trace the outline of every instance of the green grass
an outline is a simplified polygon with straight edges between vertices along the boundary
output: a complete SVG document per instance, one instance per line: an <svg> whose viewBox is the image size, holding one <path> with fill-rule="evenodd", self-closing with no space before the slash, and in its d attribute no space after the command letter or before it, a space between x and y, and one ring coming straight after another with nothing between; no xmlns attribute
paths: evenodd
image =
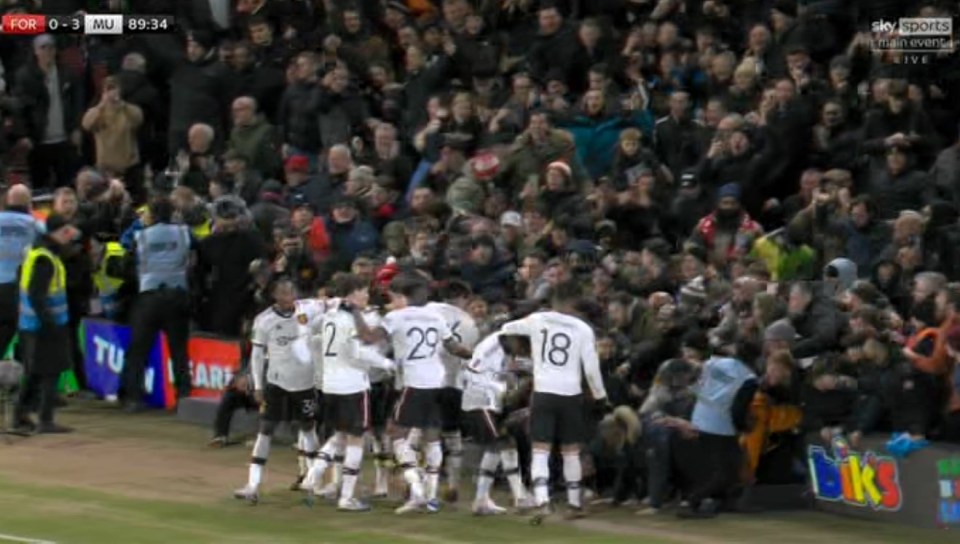
<svg viewBox="0 0 960 544"><path fill-rule="evenodd" d="M179 422L169 415L157 413L129 416L96 404L82 404L63 412L61 420L80 429L78 433L51 444L45 437L31 438L10 446L0 445L0 544L23 542L3 537L44 540L58 544L317 543L479 543L718 544L814 544L860 542L875 544L938 544L956 540L956 534L854 520L810 511L753 515L727 515L705 522L682 522L671 516L639 518L627 510L603 511L575 524L552 520L535 528L519 517L475 518L468 514L469 497L462 497L459 511L446 510L438 515L395 516L391 504L374 504L374 512L363 514L338 513L326 502L309 509L300 504L300 495L281 489L295 467L291 449L278 446L271 455L267 492L259 506L252 508L229 497L230 490L244 481L249 450L243 446L214 451L204 447L207 430ZM38 478L52 451L66 474L74 474L79 466L91 466L100 471L75 481ZM129 485L141 477L175 484L152 494L138 493ZM133 453L129 461L124 453L107 460L96 455L119 451ZM18 455L11 453L4 464L4 447L21 448ZM127 465L126 472L117 472L116 461ZM192 496L177 495L192 490Z"/></svg>
<svg viewBox="0 0 960 544"><path fill-rule="evenodd" d="M69 488L55 488L18 484L0 478L0 527L5 534L72 544L119 542L144 544L237 542L297 543L302 542L461 543L514 542L535 543L539 542L636 543L638 539L583 531L567 525L531 527L520 518L476 519L462 513L428 516L398 517L386 509L368 514L336 514L331 505L319 505L312 510L296 504L293 496L269 496L257 507L246 506L227 498L218 503L202 505L120 498L101 493ZM644 539L644 543L658 544L666 541Z"/></svg>

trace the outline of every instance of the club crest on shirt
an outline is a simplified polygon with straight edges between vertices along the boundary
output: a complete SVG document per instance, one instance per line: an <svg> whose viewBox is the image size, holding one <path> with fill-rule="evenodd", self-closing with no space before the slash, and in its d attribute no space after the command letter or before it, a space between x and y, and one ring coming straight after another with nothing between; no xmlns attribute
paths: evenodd
<svg viewBox="0 0 960 544"><path fill-rule="evenodd" d="M298 323L302 325L306 325L308 322L308 316L305 314L298 314L297 319Z"/></svg>

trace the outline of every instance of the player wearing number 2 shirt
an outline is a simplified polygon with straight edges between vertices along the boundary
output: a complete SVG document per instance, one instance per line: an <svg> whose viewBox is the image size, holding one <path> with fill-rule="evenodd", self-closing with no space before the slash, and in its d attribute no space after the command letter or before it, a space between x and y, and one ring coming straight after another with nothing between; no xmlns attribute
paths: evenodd
<svg viewBox="0 0 960 544"><path fill-rule="evenodd" d="M582 471L579 454L580 444L584 435L584 407L582 395L582 379L585 375L593 397L597 402L605 402L606 398L593 329L576 314L575 306L580 296L578 286L571 284L561 284L554 291L551 304L553 310L534 313L520 320L506 323L500 331L508 335L527 336L530 340L534 380L530 420L530 431L533 451L531 469L535 499L540 511L536 520L549 513L549 456L553 442L560 442L563 458L563 469L571 517L578 517L582 512L580 483Z"/></svg>
<svg viewBox="0 0 960 544"><path fill-rule="evenodd" d="M439 508L436 497L443 457L439 435L440 393L445 384L445 367L440 353L443 349L462 358L470 358L471 352L455 341L445 319L436 311L426 307L429 287L425 279L415 275L402 275L394 279L390 288L391 301L395 309L385 316L380 326L371 330L354 308L354 316L359 337L366 343L376 343L387 338L392 345L395 359L402 371L403 387L393 415L396 425L410 430L406 441L400 444L395 454L411 487L411 499L396 512L405 513L427 508L434 511ZM424 483L417 467L417 446L422 439L425 443L424 452L427 476Z"/></svg>

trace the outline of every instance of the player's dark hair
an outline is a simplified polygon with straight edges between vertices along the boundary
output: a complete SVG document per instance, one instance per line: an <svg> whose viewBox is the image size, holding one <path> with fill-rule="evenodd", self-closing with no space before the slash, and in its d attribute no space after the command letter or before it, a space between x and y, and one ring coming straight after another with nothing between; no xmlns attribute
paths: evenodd
<svg viewBox="0 0 960 544"><path fill-rule="evenodd" d="M458 280L450 280L447 284L441 291L442 298L446 301L462 299L471 297L473 293L469 285L462 281Z"/></svg>
<svg viewBox="0 0 960 544"><path fill-rule="evenodd" d="M273 295L280 286L285 284L289 284L295 288L295 283L292 277L288 275L284 274L277 274L272 277L269 282L267 286L267 291Z"/></svg>
<svg viewBox="0 0 960 544"><path fill-rule="evenodd" d="M357 291L367 288L368 286L367 282L360 277L354 274L345 274L337 278L337 280L333 286L333 292L334 296L342 298L346 297Z"/></svg>
<svg viewBox="0 0 960 544"><path fill-rule="evenodd" d="M569 281L556 285L551 291L551 299L554 305L575 305L579 300L582 295L581 289L579 284L573 281Z"/></svg>

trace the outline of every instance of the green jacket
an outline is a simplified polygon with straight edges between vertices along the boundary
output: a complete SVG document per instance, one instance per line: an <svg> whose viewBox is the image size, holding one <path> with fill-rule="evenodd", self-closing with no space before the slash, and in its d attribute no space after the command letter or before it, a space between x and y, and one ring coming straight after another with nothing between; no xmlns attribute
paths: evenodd
<svg viewBox="0 0 960 544"><path fill-rule="evenodd" d="M272 125L261 117L257 117L253 124L246 126L235 126L230 133L229 148L246 158L248 165L250 169L259 171L264 178L269 178L280 172L280 151L278 146L276 129Z"/></svg>

